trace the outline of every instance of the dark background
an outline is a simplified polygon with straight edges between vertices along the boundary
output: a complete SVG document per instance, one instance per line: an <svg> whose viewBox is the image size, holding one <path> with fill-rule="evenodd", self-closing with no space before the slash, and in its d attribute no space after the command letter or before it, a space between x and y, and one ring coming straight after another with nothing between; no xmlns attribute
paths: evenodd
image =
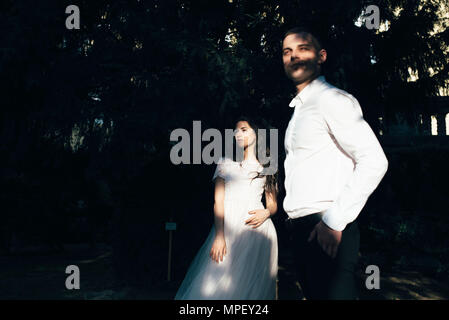
<svg viewBox="0 0 449 320"><path fill-rule="evenodd" d="M0 299L128 298L171 299L195 254L205 239L213 222L213 184L211 180L216 165L195 164L173 165L170 161L170 132L179 127L192 132L193 120L200 120L202 132L208 128L234 128L233 118L243 113L262 118L266 125L279 130L279 157L281 186L283 181L283 135L292 111L288 104L296 91L283 72L281 54L282 35L289 27L308 23L327 39L328 58L324 74L329 82L353 94L361 104L365 119L377 134L389 161L389 171L360 214L361 238L361 279L368 264L379 265L383 281L381 291L363 292L365 298L406 299L449 298L446 284L449 280L448 167L449 154L446 115L449 111L448 89L448 8L443 1L334 1L171 1L51 1L4 0L0 4L0 93L1 97L0 124ZM278 213L274 218L280 245L279 298L296 299L301 296L294 283L288 245L282 223L286 216L282 209L283 193L281 188ZM390 23L388 31L378 32L354 24L364 8L371 3L379 6L381 21ZM172 218L178 225L174 233L172 281L167 281L168 234L164 224ZM65 290L65 267L70 264L79 265L81 272L81 290ZM67 30L65 9L70 3L80 7L81 30ZM431 131L432 114L438 126L435 136ZM409 81L409 68L418 75L417 81Z"/></svg>

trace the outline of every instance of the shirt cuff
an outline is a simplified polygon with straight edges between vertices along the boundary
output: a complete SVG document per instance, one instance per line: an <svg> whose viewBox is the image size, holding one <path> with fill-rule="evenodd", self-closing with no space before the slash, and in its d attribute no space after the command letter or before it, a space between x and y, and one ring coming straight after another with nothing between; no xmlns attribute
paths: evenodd
<svg viewBox="0 0 449 320"><path fill-rule="evenodd" d="M333 206L323 212L322 221L329 227L334 230L339 231L343 231L345 228L347 224L343 221L341 221L341 218L335 206Z"/></svg>

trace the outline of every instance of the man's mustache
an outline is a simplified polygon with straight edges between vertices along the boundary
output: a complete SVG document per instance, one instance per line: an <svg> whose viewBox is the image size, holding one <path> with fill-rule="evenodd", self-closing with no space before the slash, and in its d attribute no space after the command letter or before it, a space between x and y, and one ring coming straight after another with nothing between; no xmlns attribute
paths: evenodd
<svg viewBox="0 0 449 320"><path fill-rule="evenodd" d="M299 66L303 66L307 65L311 63L311 61L307 60L303 60L305 61L296 61L289 64L290 69L291 68L295 68Z"/></svg>

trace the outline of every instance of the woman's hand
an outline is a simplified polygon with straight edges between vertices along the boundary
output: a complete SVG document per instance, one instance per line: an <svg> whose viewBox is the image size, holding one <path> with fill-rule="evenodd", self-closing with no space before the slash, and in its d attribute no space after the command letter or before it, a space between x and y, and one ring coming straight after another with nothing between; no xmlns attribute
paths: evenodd
<svg viewBox="0 0 449 320"><path fill-rule="evenodd" d="M216 236L211 248L210 255L211 258L218 263L222 261L227 252L226 244L225 240L223 236Z"/></svg>
<svg viewBox="0 0 449 320"><path fill-rule="evenodd" d="M247 212L252 215L254 215L253 216L246 220L245 223L246 225L250 225L253 227L251 228L256 228L263 224L270 216L270 211L267 209L256 209L258 210L254 210Z"/></svg>

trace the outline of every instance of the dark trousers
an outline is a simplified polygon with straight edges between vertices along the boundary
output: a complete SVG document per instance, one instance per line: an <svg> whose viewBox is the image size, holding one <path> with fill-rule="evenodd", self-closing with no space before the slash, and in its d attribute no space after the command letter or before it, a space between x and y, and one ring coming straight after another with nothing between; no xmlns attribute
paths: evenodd
<svg viewBox="0 0 449 320"><path fill-rule="evenodd" d="M295 219L286 219L286 226L289 231L296 266L297 276L305 297L309 300L338 300L357 299L358 295L358 287L356 281L356 270L358 263L358 257L360 238L357 222L355 221L347 225L342 234L342 238L336 258L329 257L318 243L316 236L312 242L307 241L311 232L315 226L321 219L320 214L313 214L307 216Z"/></svg>

